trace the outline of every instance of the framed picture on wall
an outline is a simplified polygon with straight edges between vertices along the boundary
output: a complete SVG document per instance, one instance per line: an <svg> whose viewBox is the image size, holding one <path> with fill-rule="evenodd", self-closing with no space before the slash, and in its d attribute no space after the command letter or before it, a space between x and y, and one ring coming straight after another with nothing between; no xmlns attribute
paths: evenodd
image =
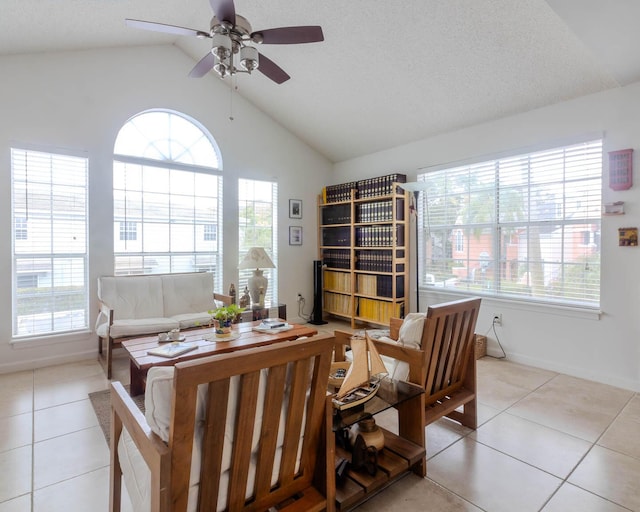
<svg viewBox="0 0 640 512"><path fill-rule="evenodd" d="M301 226L289 226L289 245L302 245L302 236L303 234Z"/></svg>
<svg viewBox="0 0 640 512"><path fill-rule="evenodd" d="M302 219L302 200L296 199L289 199L289 218Z"/></svg>

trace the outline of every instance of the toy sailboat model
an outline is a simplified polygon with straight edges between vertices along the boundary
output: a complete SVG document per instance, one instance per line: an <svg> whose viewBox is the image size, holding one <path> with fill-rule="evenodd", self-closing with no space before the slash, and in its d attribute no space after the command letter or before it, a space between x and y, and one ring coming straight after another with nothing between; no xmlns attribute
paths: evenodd
<svg viewBox="0 0 640 512"><path fill-rule="evenodd" d="M336 396L333 400L334 407L341 410L350 408L364 403L373 398L378 390L380 378L388 373L384 364L370 337L365 330L365 338L355 337L351 338L351 347L353 355L353 361Z"/></svg>

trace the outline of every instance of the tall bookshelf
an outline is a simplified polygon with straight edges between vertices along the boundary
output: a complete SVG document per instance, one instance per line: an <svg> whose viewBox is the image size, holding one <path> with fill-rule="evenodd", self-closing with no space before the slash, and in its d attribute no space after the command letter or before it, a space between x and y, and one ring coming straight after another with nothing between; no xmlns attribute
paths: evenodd
<svg viewBox="0 0 640 512"><path fill-rule="evenodd" d="M390 317L403 317L408 308L409 274L409 206L408 195L401 187L407 177L398 173L385 176L326 187L319 199L319 256L323 265L323 314L348 319L353 328L360 324L388 325Z"/></svg>

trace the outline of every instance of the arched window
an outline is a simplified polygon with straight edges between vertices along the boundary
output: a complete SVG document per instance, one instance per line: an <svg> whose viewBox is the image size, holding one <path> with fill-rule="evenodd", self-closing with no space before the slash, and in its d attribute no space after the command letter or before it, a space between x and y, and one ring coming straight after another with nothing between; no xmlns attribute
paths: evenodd
<svg viewBox="0 0 640 512"><path fill-rule="evenodd" d="M214 272L216 289L222 289L222 177L220 152L210 134L194 120L175 112L158 110L142 112L128 120L117 136L114 152L113 192L114 196L114 270L116 275L182 272L207 270Z"/></svg>

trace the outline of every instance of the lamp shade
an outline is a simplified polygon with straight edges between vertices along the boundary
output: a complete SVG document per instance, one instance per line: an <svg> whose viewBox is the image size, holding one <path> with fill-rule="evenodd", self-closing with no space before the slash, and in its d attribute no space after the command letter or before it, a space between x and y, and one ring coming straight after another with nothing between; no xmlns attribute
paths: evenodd
<svg viewBox="0 0 640 512"><path fill-rule="evenodd" d="M260 247L251 247L238 266L239 269L252 269L271 268L275 268L274 264L264 248Z"/></svg>

